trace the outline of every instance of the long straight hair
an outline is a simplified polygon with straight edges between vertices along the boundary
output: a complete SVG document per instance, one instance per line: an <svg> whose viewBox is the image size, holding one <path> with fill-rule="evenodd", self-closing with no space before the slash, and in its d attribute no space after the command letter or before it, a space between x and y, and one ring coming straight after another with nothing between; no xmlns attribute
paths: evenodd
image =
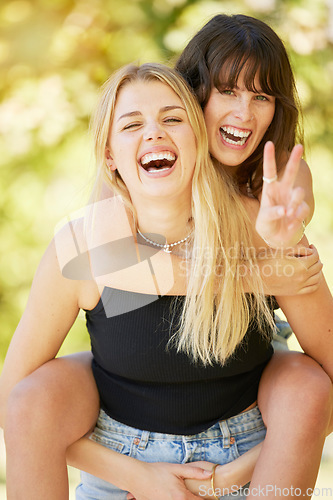
<svg viewBox="0 0 333 500"><path fill-rule="evenodd" d="M263 149L266 142L270 140L274 143L278 162L278 170L285 162L286 156L292 149L296 142L304 143L303 130L301 124L301 110L292 69L284 44L277 34L264 22L246 15L221 15L215 16L197 32L184 49L175 66L177 70L184 78L195 93L202 108L204 109L210 96L212 88L235 88L240 74L244 70L245 85L248 90L256 92L255 77L259 77L260 90L275 97L275 115L262 140L253 154L240 165L236 173L236 179L240 187L251 180L252 193L257 194L262 190Z"/></svg>
<svg viewBox="0 0 333 500"><path fill-rule="evenodd" d="M176 344L178 349L186 352L196 360L200 360L205 364L215 362L224 363L232 354L243 338L251 321L255 320L263 333L269 324L273 328L272 315L262 292L262 284L259 274L249 272L243 280L244 266L255 267L254 253L250 251L244 255L244 249L253 250L248 218L238 191L219 169L215 167L209 156L207 134L202 111L195 97L177 72L163 65L157 64L144 64L140 66L129 65L118 71L102 87L100 99L91 123L91 129L94 140L97 171L97 179L93 193L93 199L97 201L102 183L106 182L111 190L121 195L126 204L136 217L128 190L117 172L110 172L106 164L105 151L112 122L119 90L132 82L141 81L145 82L158 81L170 87L182 101L195 136L197 149L196 164L192 182L192 214L194 227L193 251L189 272L187 293L177 333L171 342ZM253 292L250 297L244 291L249 289Z"/></svg>

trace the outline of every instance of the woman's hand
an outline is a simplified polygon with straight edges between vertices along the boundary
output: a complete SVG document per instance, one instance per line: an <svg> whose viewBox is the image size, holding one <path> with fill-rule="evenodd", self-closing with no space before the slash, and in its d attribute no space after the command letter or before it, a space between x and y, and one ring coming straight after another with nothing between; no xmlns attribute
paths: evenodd
<svg viewBox="0 0 333 500"><path fill-rule="evenodd" d="M269 295L295 295L311 293L317 290L322 278L322 266L317 249L312 245L309 247L301 247L294 249L290 249L286 252L276 250L266 249L261 253L258 254L257 264L263 280L265 293Z"/></svg>
<svg viewBox="0 0 333 500"><path fill-rule="evenodd" d="M264 151L263 176L264 181L263 186L260 207L256 222L256 229L258 233L271 248L283 248L295 246L301 239L304 231L303 222L306 218L310 210L304 199L305 192L303 188L294 186L303 150L302 146L298 145L293 148L281 179L277 180L277 171L275 157L275 150L272 142L267 142Z"/></svg>
<svg viewBox="0 0 333 500"><path fill-rule="evenodd" d="M210 499L227 495L235 496L238 489L251 481L252 475L262 447L262 442L236 459L223 465L218 465L215 472L214 485L215 491L213 491L210 479L199 481L195 479L189 479L185 481L186 487L195 494L199 494L201 498ZM208 470L212 470L213 463L201 461L193 463L193 465ZM215 493L216 497L212 494Z"/></svg>
<svg viewBox="0 0 333 500"><path fill-rule="evenodd" d="M152 463L140 462L141 468L138 467L138 473L131 477L130 481L128 481L129 488L131 492L127 495L127 499L144 500L194 500L201 497L195 495L188 490L186 486L185 480L190 479L195 479L198 483L210 481L212 465L210 465L209 470L204 470L207 468L192 464L186 464Z"/></svg>
<svg viewBox="0 0 333 500"><path fill-rule="evenodd" d="M212 488L211 482L211 478L203 479L200 480L191 478L192 479L186 479L185 482L186 487L194 494L199 494L200 498L206 499L210 499L214 498ZM192 465L208 471L212 471L214 464L210 462L204 461L198 461L192 463ZM214 486L217 487L217 470L220 469L228 468L229 464L224 465L216 467ZM226 478L226 488L228 488L229 481ZM222 482L219 476L219 486L221 486Z"/></svg>

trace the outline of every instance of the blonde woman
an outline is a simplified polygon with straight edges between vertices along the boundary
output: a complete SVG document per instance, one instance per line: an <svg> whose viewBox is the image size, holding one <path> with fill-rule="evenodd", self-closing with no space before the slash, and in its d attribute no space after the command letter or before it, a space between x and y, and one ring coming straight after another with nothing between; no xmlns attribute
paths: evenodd
<svg viewBox="0 0 333 500"><path fill-rule="evenodd" d="M5 430L8 470L8 498L31 498L65 499L68 494L66 471L66 447L76 441L67 451L68 462L84 471L77 493L77 499L126 498L129 491L136 499L198 498L188 488L187 479L198 480L201 486L209 485L212 477L203 470L207 465L228 463L264 440L265 428L256 403L259 379L271 356L272 306L262 293L263 287L256 265L256 247L262 243L252 230L257 208L250 200L242 199L209 160L205 126L200 108L184 82L171 70L163 66L146 64L140 67L126 67L105 83L93 125L98 172L94 198L83 219L69 224L58 233L46 252L36 274L27 307L10 346L1 378L1 420ZM328 330L332 324L332 299L324 279L312 298L324 311L318 323L325 346L319 347L309 327L312 312L306 309L300 321L297 308L306 303L307 297L281 302L303 346L329 371L333 344ZM53 360L81 308L86 312L93 356L92 366L101 406L99 418L91 438L81 437L94 422L98 398L91 375L75 357ZM276 203L276 193L287 195L282 204L288 206L300 152L296 149L288 164L283 184L263 192L261 209L257 218L259 233L275 237L276 216L285 219ZM323 402L330 390L329 378L313 363L320 387L316 404L322 411L322 443L329 419ZM118 195L109 200L101 200L99 194L103 181ZM268 484L264 473L252 481L252 486ZM275 175L274 165L269 161L265 173L268 178ZM293 238L293 230L283 232L285 245ZM187 463L204 460L202 467ZM25 445L32 439L34 453ZM244 265L251 270L242 278Z"/></svg>

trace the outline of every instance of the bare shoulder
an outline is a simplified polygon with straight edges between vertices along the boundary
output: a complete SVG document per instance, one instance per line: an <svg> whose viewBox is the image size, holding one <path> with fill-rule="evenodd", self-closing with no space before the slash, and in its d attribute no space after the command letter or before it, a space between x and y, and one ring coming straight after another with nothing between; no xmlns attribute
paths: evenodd
<svg viewBox="0 0 333 500"><path fill-rule="evenodd" d="M132 218L119 195L108 198L102 199L88 205L74 215L73 220L67 220L60 228L54 238L54 243L59 269L64 279L76 283L79 308L91 310L97 304L104 286L111 286L114 280L119 285L114 272L122 268L131 242L132 253L128 258L133 254L137 257L133 244L133 236L131 222ZM122 286L124 279L122 275L120 281ZM122 265L118 264L120 259Z"/></svg>
<svg viewBox="0 0 333 500"><path fill-rule="evenodd" d="M56 257L60 271L64 277L70 280L77 280L90 279L90 271L89 258L87 250L87 243L85 235L85 223L84 216L73 220L69 220L60 227L53 239L53 244Z"/></svg>
<svg viewBox="0 0 333 500"><path fill-rule="evenodd" d="M64 224L56 234L53 240L54 251L57 263L58 271L61 275L61 280L65 288L72 291L72 294L75 294L77 302L79 308L88 310L94 308L100 297L100 290L93 275L91 257L91 248L93 244L90 237L91 231L91 222L85 215L76 219L71 220Z"/></svg>
<svg viewBox="0 0 333 500"><path fill-rule="evenodd" d="M65 278L78 281L83 280L92 280L95 275L92 269L96 260L95 253L99 258L102 251L111 242L125 236L130 237L132 233L125 206L120 197L114 197L97 201L90 204L73 214L72 218L68 218L60 227L54 237L54 244L59 265L62 273Z"/></svg>
<svg viewBox="0 0 333 500"><path fill-rule="evenodd" d="M78 291L78 283L66 275L66 264L71 261L76 250L76 242L74 243L70 225L67 223L56 233L47 248L40 262L34 277L31 293L32 297L37 292L40 296L40 301L44 295L46 297L53 293L62 297L66 297L69 303L77 303Z"/></svg>

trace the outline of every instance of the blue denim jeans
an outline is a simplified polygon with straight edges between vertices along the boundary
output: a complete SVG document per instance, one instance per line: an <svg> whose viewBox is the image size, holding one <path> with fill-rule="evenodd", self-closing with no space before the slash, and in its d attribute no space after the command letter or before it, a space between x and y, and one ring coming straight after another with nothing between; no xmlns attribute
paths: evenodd
<svg viewBox="0 0 333 500"><path fill-rule="evenodd" d="M293 333L290 326L288 322L287 322L281 318L275 313L274 315L274 319L277 329L276 333L274 333L273 338L272 344L273 344L274 351L288 351L289 349L287 341Z"/></svg>
<svg viewBox="0 0 333 500"><path fill-rule="evenodd" d="M113 450L146 462L188 463L202 460L220 464L224 464L234 460L262 441L265 437L266 431L259 409L256 407L226 420L222 420L203 432L193 435L173 435L139 430L120 423L107 416L105 412L101 410L97 424L91 438L97 442ZM123 491L109 483L84 472L81 472L81 482L76 489L76 500L126 500L127 492ZM230 496L223 496L224 499L237 497L234 491ZM245 498L242 492L239 492L237 498Z"/></svg>

